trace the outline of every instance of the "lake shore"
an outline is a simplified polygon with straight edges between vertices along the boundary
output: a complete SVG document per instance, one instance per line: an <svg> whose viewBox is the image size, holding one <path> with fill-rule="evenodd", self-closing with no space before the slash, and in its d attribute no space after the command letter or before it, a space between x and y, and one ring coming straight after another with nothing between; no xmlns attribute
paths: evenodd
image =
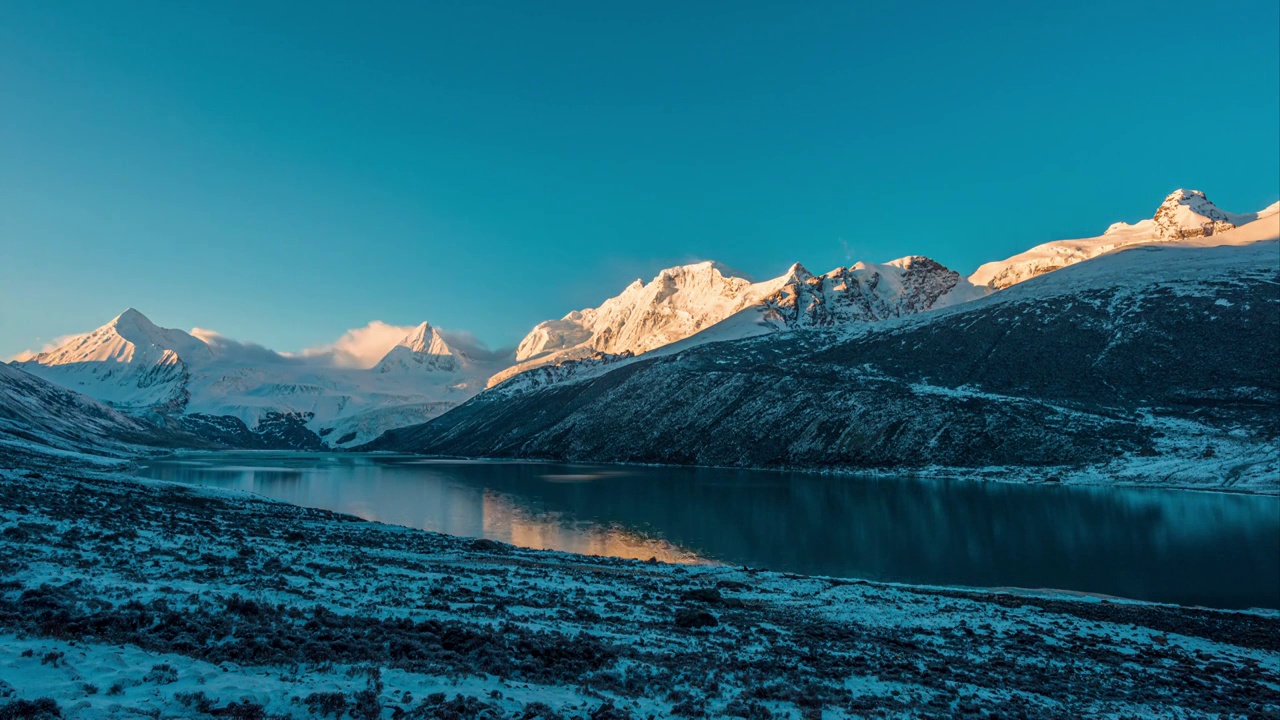
<svg viewBox="0 0 1280 720"><path fill-rule="evenodd" d="M1002 716L1270 714L1280 709L1280 612L1234 612L1064 596L916 587L800 576L719 566L668 565L531 550L384 525L231 492L133 478L119 472L0 470L0 647L0 702L49 698L68 717L136 716L138 710L172 716L303 717L342 710L352 717L646 718L651 717L948 717L967 712Z"/></svg>

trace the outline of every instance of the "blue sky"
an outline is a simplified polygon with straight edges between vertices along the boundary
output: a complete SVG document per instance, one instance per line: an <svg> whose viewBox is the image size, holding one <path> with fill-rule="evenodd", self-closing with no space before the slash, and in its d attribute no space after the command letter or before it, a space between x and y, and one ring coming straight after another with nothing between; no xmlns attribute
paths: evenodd
<svg viewBox="0 0 1280 720"><path fill-rule="evenodd" d="M372 320L470 330L492 345L513 344L534 323L597 302L665 266L709 257L764 278L798 260L818 272L849 262L924 253L962 272L1046 240L1099 234L1112 221L1147 218L1169 190L1197 187L1227 211L1255 211L1280 197L1280 6L1274 0L1181 6L1164 3L863 3L483 3L181 3L134 0L122 3L18 1L0 9L0 357L94 326L133 305L164 326L208 328L285 351L321 344Z"/></svg>

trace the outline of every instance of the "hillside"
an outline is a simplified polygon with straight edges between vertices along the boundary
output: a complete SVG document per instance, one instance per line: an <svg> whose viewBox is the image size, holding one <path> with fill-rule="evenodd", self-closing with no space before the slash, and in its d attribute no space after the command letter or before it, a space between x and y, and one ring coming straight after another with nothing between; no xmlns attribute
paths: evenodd
<svg viewBox="0 0 1280 720"><path fill-rule="evenodd" d="M62 457L73 457L92 462L132 456L148 446L202 446L200 439L172 430L166 430L120 413L83 395L70 391L15 368L0 364L0 458L10 466L42 467L44 460Z"/></svg>

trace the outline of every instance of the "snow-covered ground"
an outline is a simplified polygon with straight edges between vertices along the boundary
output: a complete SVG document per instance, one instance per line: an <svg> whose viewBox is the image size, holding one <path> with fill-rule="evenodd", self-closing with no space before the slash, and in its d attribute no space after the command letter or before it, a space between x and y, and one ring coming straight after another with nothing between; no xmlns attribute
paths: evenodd
<svg viewBox="0 0 1280 720"><path fill-rule="evenodd" d="M891 717L1268 716L1280 710L1280 612L1228 612L1019 591L991 592L905 586L779 574L738 567L672 565L536 551L370 523L253 496L57 467L0 470L0 713L15 714L43 698L68 717L309 717L404 718Z"/></svg>

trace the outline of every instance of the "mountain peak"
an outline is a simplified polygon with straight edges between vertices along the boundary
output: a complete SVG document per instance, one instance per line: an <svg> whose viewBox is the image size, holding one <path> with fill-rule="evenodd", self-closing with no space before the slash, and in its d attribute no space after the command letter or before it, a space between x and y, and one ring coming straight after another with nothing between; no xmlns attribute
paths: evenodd
<svg viewBox="0 0 1280 720"><path fill-rule="evenodd" d="M702 277L722 279L732 281L738 280L750 282L750 278L744 273L717 261L709 260L696 262L662 269L654 279L654 282L666 282L677 281L683 278Z"/></svg>
<svg viewBox="0 0 1280 720"><path fill-rule="evenodd" d="M785 283L805 282L814 277L812 273L800 263L797 262L792 264L784 275Z"/></svg>
<svg viewBox="0 0 1280 720"><path fill-rule="evenodd" d="M417 326L384 356L374 368L379 373L402 372L418 369L453 371L459 368L459 353L454 353L437 329L425 321Z"/></svg>
<svg viewBox="0 0 1280 720"><path fill-rule="evenodd" d="M943 266L939 263L931 258L919 255L909 255L885 263L886 265L907 270L917 267L922 267L926 269L932 269Z"/></svg>
<svg viewBox="0 0 1280 720"><path fill-rule="evenodd" d="M149 337L161 329L139 311L132 307L129 307L109 322L108 327L114 328L124 336L131 331L140 331Z"/></svg>
<svg viewBox="0 0 1280 720"><path fill-rule="evenodd" d="M1164 239L1179 239L1210 236L1217 232L1233 229L1235 226L1228 215L1211 202L1202 191L1180 188L1169 194L1157 209L1153 218L1157 235Z"/></svg>
<svg viewBox="0 0 1280 720"><path fill-rule="evenodd" d="M397 345L407 347L415 352L430 352L433 344L445 345L433 326L424 320ZM447 346L445 350L447 355Z"/></svg>
<svg viewBox="0 0 1280 720"><path fill-rule="evenodd" d="M1054 241L1042 244L1003 260L986 263L970 276L970 281L975 285L1001 289L1040 275L1128 246L1184 240L1211 236L1253 223L1272 214L1271 207L1254 213L1234 214L1221 210L1199 190L1179 188L1168 195L1151 218L1132 224L1125 222L1113 223L1098 237Z"/></svg>
<svg viewBox="0 0 1280 720"><path fill-rule="evenodd" d="M160 327L134 308L128 308L109 322L90 332L72 337L57 347L37 355L23 363L23 368L50 381L70 387L85 388L94 398L118 407L146 408L180 407L186 402L185 385L189 376L189 362L202 363L214 357L208 344L181 330Z"/></svg>
<svg viewBox="0 0 1280 720"><path fill-rule="evenodd" d="M1161 205L1182 204L1189 204L1193 202L1212 204L1202 191L1184 188L1178 188L1169 194Z"/></svg>

